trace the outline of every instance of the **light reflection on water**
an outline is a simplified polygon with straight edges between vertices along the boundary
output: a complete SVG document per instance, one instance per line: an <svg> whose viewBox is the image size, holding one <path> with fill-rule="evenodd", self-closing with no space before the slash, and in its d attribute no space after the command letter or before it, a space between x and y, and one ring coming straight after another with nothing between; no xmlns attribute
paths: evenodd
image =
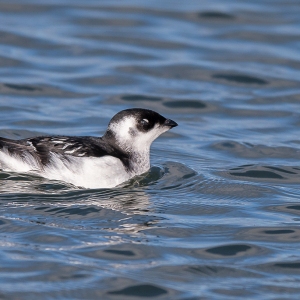
<svg viewBox="0 0 300 300"><path fill-rule="evenodd" d="M187 1L181 2L155 1L144 3L133 1L52 1L17 0L0 4L0 136L15 139L48 134L101 136L111 116L122 109L130 107L150 108L175 120L180 125L155 141L152 151L152 167L149 172L114 189L88 190L30 175L0 172L0 298L7 299L57 298L74 299L136 299L148 297L160 299L184 299L299 298L299 220L299 124L299 66L300 56L297 42L300 30L300 7L297 1L247 1Z"/></svg>

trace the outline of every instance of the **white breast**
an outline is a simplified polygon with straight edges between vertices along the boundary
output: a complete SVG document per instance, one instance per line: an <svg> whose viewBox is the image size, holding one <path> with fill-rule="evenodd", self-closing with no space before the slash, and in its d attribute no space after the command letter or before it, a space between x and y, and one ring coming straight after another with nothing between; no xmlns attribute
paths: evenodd
<svg viewBox="0 0 300 300"><path fill-rule="evenodd" d="M126 171L121 161L115 157L109 156L105 156L100 158L94 157L69 157L69 161L62 160L58 155L52 153L51 163L42 171L41 175L50 179L60 180L71 183L77 186L88 188L109 188L114 187L129 179L130 175Z"/></svg>

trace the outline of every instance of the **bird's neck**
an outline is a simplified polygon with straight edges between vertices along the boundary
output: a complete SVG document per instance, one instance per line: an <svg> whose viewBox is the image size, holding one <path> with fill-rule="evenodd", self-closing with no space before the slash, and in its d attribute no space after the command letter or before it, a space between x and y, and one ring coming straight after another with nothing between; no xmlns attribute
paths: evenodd
<svg viewBox="0 0 300 300"><path fill-rule="evenodd" d="M109 131L101 138L111 145L112 149L115 149L115 152L119 153L122 161L124 165L133 176L138 175L144 173L148 171L150 167L150 146L144 145L144 147L137 150L138 147L134 145L122 144L120 145L118 141L113 134Z"/></svg>
<svg viewBox="0 0 300 300"><path fill-rule="evenodd" d="M150 149L145 149L145 151L133 152L130 153L130 171L135 175L139 175L148 171L150 167Z"/></svg>

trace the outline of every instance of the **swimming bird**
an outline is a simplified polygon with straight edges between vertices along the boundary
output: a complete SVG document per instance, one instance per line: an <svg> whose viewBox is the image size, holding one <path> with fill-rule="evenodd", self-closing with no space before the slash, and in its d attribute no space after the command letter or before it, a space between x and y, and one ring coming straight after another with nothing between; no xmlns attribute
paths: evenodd
<svg viewBox="0 0 300 300"><path fill-rule="evenodd" d="M158 113L147 109L133 108L120 111L110 121L107 129L102 137L82 136L41 136L18 140L0 138L0 166L2 170L22 173L30 172L51 179L64 181L80 187L89 188L110 188L118 185L137 175L147 172L150 167L150 146L156 138L178 124L171 119L167 119Z"/></svg>

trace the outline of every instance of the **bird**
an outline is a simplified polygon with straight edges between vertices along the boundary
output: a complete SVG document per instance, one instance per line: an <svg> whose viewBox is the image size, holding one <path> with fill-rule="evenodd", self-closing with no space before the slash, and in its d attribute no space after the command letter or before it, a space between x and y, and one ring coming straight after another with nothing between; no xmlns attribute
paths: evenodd
<svg viewBox="0 0 300 300"><path fill-rule="evenodd" d="M114 115L110 121L107 128L102 137L86 136L40 136L17 140L0 137L0 170L21 173L32 173L53 180L63 181L82 188L113 188L136 176L147 172L150 168L150 147L153 141L163 133L178 125L175 121L166 118L152 110L140 108L133 108L123 110Z"/></svg>

